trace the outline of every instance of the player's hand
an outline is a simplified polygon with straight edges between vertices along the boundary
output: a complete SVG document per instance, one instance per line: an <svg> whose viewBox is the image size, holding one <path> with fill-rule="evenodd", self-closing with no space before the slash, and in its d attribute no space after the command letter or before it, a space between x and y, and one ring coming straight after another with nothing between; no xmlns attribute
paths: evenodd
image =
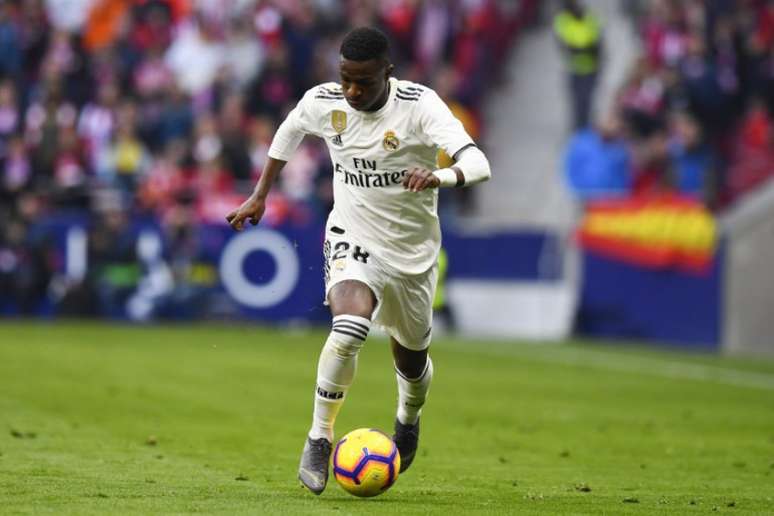
<svg viewBox="0 0 774 516"><path fill-rule="evenodd" d="M227 221L235 231L242 231L245 221L249 221L252 225L257 225L264 213L265 209L265 200L251 196L238 208L229 213L226 217Z"/></svg>
<svg viewBox="0 0 774 516"><path fill-rule="evenodd" d="M440 185L440 179L432 173L433 171L421 168L413 168L405 176L402 184L405 189L414 192L420 192L429 188L438 188Z"/></svg>

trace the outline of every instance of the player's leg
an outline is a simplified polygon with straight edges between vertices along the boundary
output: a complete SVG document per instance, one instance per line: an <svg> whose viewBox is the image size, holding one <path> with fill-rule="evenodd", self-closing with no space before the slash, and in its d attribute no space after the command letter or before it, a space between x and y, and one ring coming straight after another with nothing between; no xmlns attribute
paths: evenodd
<svg viewBox="0 0 774 516"><path fill-rule="evenodd" d="M357 356L370 330L371 316L376 306L376 298L373 292L365 283L354 280L346 280L335 284L328 293L328 300L333 317L332 328L319 357L313 419L299 469L299 478L314 494L320 494L327 484L329 460L334 436L334 422L354 377L357 364Z"/></svg>
<svg viewBox="0 0 774 516"><path fill-rule="evenodd" d="M334 285L329 294L329 303L333 317L332 329L324 346L319 359L313 423L309 433L310 438L326 437L331 442L334 435L332 428L347 391L354 378L357 364L357 356L370 330L371 316L376 305L376 298L368 286L361 282L353 280L348 280Z"/></svg>
<svg viewBox="0 0 774 516"><path fill-rule="evenodd" d="M401 455L401 472L405 471L412 463L417 451L419 436L419 419L428 394L433 374L433 366L427 348L416 350L409 349L395 339L391 338L392 351L395 364L398 393L398 405L395 426L395 433L394 438Z"/></svg>
<svg viewBox="0 0 774 516"><path fill-rule="evenodd" d="M388 311L386 304L380 316L383 324L390 334L398 389L398 404L394 438L401 455L401 471L405 471L413 462L418 445L419 433L419 419L428 394L433 373L433 365L428 353L432 330L432 305L435 293L438 270L437 265L423 275L398 278L387 287L383 297L393 299Z"/></svg>

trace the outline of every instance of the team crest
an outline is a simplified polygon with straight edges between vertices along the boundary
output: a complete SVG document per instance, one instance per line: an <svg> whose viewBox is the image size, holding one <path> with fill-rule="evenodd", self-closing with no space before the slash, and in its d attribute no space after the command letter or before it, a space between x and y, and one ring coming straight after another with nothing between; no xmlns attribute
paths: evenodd
<svg viewBox="0 0 774 516"><path fill-rule="evenodd" d="M398 139L393 131L387 131L384 136L383 143L383 148L388 151L393 151L397 150L400 144Z"/></svg>
<svg viewBox="0 0 774 516"><path fill-rule="evenodd" d="M333 110L331 113L331 122L332 126L336 132L340 134L346 129L347 125L347 116L346 112L339 110Z"/></svg>

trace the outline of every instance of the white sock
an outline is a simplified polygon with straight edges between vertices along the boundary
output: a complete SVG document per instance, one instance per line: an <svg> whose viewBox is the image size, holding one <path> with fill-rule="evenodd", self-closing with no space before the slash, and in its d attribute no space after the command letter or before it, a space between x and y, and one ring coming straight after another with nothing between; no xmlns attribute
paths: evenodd
<svg viewBox="0 0 774 516"><path fill-rule="evenodd" d="M429 355L428 355L425 369L419 377L414 379L410 379L406 377L396 368L396 375L398 387L398 401L397 418L403 424L416 424L420 415L428 393L433 374L433 365Z"/></svg>
<svg viewBox="0 0 774 516"><path fill-rule="evenodd" d="M308 436L313 439L325 438L332 442L334 438L334 423L345 397L346 393L354 378L357 364L357 356L370 330L371 320L353 315L340 315L333 318L332 329L321 352L319 360L312 426Z"/></svg>

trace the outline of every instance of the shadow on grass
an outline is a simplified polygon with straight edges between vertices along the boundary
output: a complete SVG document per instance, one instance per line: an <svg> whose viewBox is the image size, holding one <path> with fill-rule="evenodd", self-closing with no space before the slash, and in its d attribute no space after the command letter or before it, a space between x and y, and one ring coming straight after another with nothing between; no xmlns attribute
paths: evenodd
<svg viewBox="0 0 774 516"><path fill-rule="evenodd" d="M429 500L426 498L411 498L385 495L368 498L361 498L340 493L327 495L323 494L320 498L310 498L311 494L307 495L305 493L298 497L307 500L318 500L322 507L327 508L334 504L344 504L351 508L361 508L365 509L375 504L382 508L395 507L399 506L403 507L410 506L427 506ZM437 499L433 496L432 501L433 507L457 505L457 502L450 500L446 501Z"/></svg>

